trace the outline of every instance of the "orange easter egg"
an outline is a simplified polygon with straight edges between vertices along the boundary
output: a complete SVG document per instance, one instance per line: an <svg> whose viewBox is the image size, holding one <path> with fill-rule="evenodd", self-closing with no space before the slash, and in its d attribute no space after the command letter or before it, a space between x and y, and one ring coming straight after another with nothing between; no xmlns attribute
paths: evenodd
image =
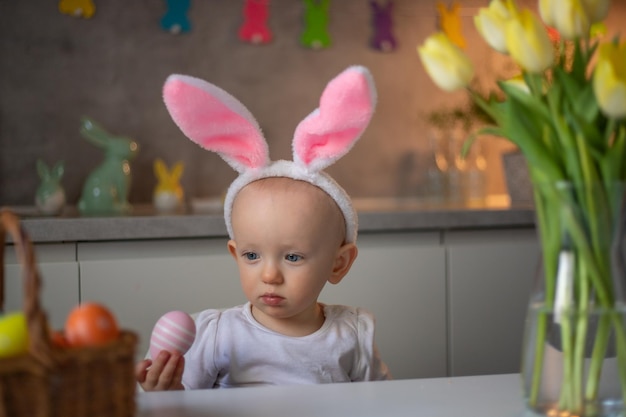
<svg viewBox="0 0 626 417"><path fill-rule="evenodd" d="M68 316L65 325L65 336L69 344L74 347L91 346L97 346L106 344L118 338L120 331L116 319L110 310L101 304L90 302L81 304L73 309Z"/></svg>
<svg viewBox="0 0 626 417"><path fill-rule="evenodd" d="M53 346L60 348L67 348L71 346L66 338L64 333L62 331L56 330L52 331L50 335Z"/></svg>

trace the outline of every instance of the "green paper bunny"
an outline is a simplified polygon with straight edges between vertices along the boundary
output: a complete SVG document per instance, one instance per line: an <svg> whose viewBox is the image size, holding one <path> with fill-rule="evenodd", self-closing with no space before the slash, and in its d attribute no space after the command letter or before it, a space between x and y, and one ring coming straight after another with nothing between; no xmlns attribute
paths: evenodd
<svg viewBox="0 0 626 417"><path fill-rule="evenodd" d="M129 161L134 157L138 149L137 143L131 139L113 136L88 118L83 118L80 131L81 135L93 144L103 149L105 154L103 162L90 173L85 182L78 206L81 215L116 215L128 213L131 208L128 199L131 177Z"/></svg>
<svg viewBox="0 0 626 417"><path fill-rule="evenodd" d="M305 27L300 39L302 45L309 48L318 49L324 48L330 46L331 42L331 39L327 29L329 19L328 12L330 5L330 0L304 0L305 6Z"/></svg>

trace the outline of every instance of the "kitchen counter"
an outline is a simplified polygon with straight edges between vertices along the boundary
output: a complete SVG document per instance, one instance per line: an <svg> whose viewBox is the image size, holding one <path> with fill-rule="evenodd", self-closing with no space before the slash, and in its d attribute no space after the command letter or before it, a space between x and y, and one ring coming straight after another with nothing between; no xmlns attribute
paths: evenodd
<svg viewBox="0 0 626 417"><path fill-rule="evenodd" d="M88 217L80 216L75 207L67 207L60 216L40 216L33 207L17 207L11 208L22 218L22 222L34 243L154 239L201 238L222 237L227 235L221 207L214 205L204 209L177 214L162 215L156 212L152 206L134 206L131 215L112 217ZM429 203L415 199L357 199L353 200L359 216L359 230L361 234L396 231L419 231L473 229L528 228L534 227L534 212L532 207L511 207L506 198L493 198L479 204L470 205L460 204Z"/></svg>

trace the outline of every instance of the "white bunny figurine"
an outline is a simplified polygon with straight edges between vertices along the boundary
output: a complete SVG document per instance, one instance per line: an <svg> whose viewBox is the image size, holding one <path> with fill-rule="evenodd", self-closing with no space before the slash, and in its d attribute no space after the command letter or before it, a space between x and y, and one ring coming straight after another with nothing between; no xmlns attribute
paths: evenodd
<svg viewBox="0 0 626 417"><path fill-rule="evenodd" d="M267 143L257 122L247 108L235 98L220 88L201 79L183 75L172 75L167 78L163 90L165 104L174 121L186 136L205 149L216 152L233 168L240 174L230 186L225 197L224 210L228 235L233 236L230 216L235 196L244 186L258 179L269 177L287 177L308 182L320 188L336 201L346 220L346 234L348 242L355 242L357 233L357 217L348 195L331 177L322 170L346 154L360 137L369 123L375 106L376 92L371 75L365 67L351 66L330 81L321 96L318 108L301 121L295 130L293 141L293 161L270 161Z"/></svg>
<svg viewBox="0 0 626 417"><path fill-rule="evenodd" d="M61 182L64 172L64 161L57 162L51 169L42 160L38 158L37 163L37 171L40 178L41 182L36 191L35 198L35 203L40 213L47 215L57 215L62 211L66 203L66 194Z"/></svg>

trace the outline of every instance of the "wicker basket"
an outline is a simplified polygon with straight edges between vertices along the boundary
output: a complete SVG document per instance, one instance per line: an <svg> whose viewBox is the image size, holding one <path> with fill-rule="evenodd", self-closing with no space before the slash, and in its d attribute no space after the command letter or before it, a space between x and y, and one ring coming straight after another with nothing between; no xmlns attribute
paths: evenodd
<svg viewBox="0 0 626 417"><path fill-rule="evenodd" d="M135 413L135 398L134 357L138 337L132 332L122 330L119 339L101 347L75 348L63 348L55 346L51 340L49 323L39 301L41 280L31 242L14 214L7 210L0 210L0 291L0 312L4 308L4 249L7 232L11 235L23 270L24 286L24 311L28 324L30 351L17 357L0 358L0 417L132 417Z"/></svg>

